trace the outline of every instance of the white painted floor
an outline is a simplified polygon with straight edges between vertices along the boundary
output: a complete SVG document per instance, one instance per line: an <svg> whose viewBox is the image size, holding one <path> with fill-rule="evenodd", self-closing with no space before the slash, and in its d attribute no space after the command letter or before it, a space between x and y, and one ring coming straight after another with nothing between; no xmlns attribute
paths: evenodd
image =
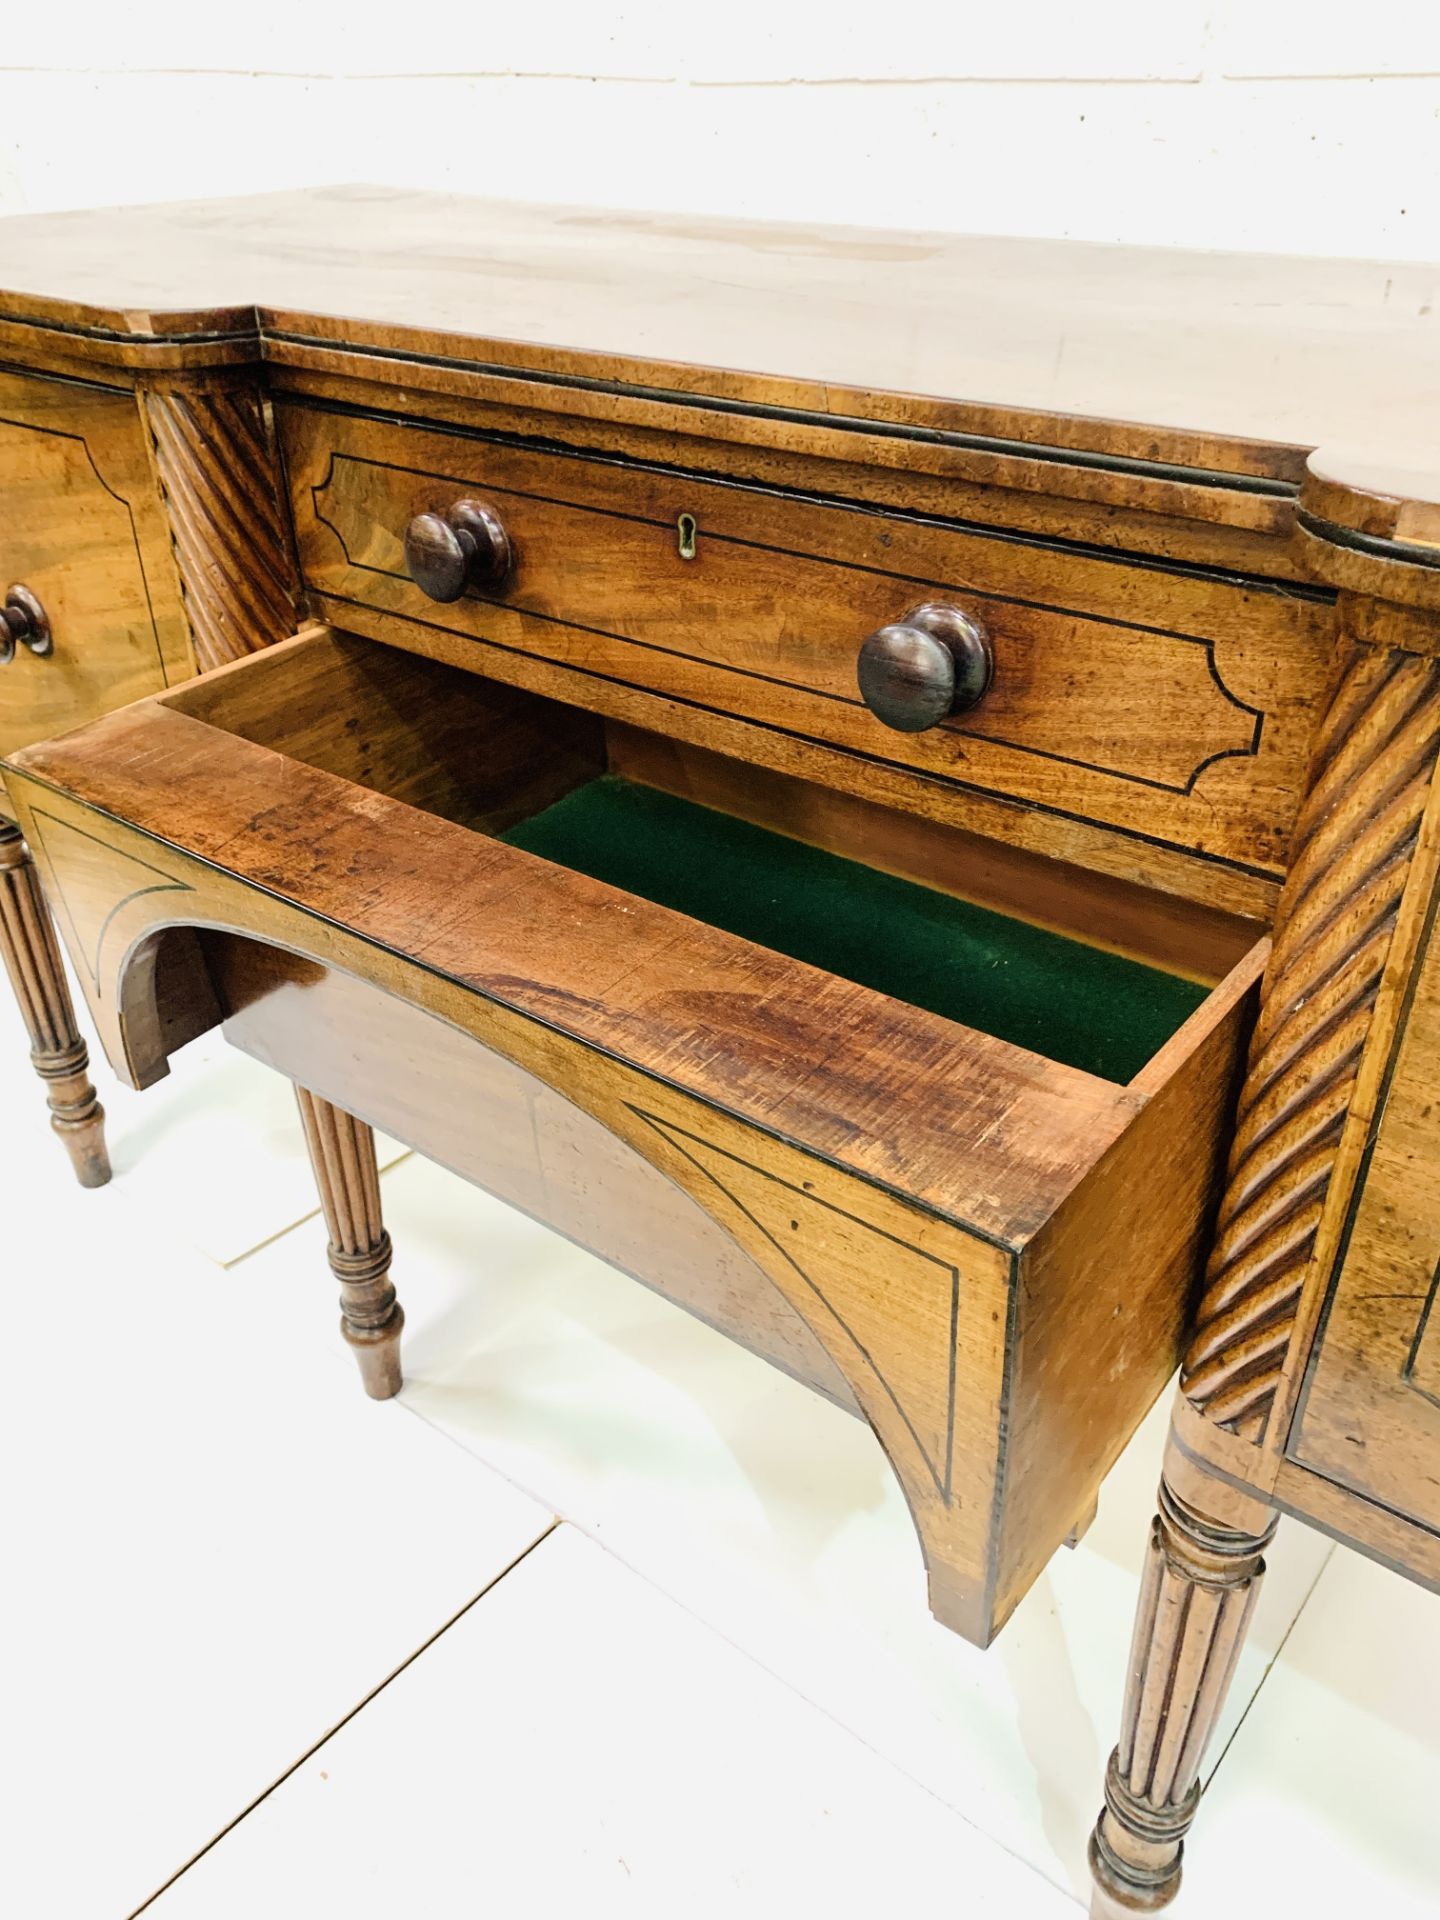
<svg viewBox="0 0 1440 1920"><path fill-rule="evenodd" d="M921 1910L986 1920L1075 1920L1085 1893L1084 1847L1115 1727L1139 1563L1165 1427L1160 1408L1107 1482L1097 1523L1077 1551L1060 1555L987 1655L928 1620L915 1539L897 1488L867 1430L652 1295L434 1168L387 1148L383 1188L407 1319L405 1393L393 1404L367 1402L336 1332L333 1292L289 1089L212 1039L186 1052L169 1082L138 1098L99 1069L118 1177L103 1193L81 1194L47 1128L13 1007L0 990L7 1390L0 1406L0 1913L21 1920L190 1920L592 1915L757 1917ZM1176 1919L1245 1908L1323 1915L1440 1916L1440 1602L1295 1525L1283 1525L1194 1839Z"/></svg>

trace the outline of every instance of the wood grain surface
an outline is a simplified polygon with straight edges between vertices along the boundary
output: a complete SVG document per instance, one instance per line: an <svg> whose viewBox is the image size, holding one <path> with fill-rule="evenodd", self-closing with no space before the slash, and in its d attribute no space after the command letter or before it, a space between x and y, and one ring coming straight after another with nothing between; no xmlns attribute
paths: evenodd
<svg viewBox="0 0 1440 1920"><path fill-rule="evenodd" d="M471 357L512 363L772 404L779 393L819 410L897 421L918 415L899 395L938 396L922 419L951 426L1250 474L1299 478L1291 447L1413 435L1419 410L1436 405L1437 316L1431 270L1419 265L1221 254L733 221L688 215L520 205L374 187L332 187L241 199L14 218L3 225L8 308L137 334L191 331L199 309L215 330L257 306L284 328L312 315L469 336ZM1037 413L1072 418L1040 430ZM1349 376L1361 358L1369 370L1362 386Z"/></svg>
<svg viewBox="0 0 1440 1920"><path fill-rule="evenodd" d="M48 737L163 687L193 671L167 526L156 498L142 419L130 394L0 371L0 469L4 490L3 524L0 528L0 598L11 583L22 583L42 602L50 619L54 650L42 659L21 648L0 673L0 752Z"/></svg>
<svg viewBox="0 0 1440 1920"><path fill-rule="evenodd" d="M487 643L473 658L483 671L492 649L585 674L596 699L634 689L921 773L950 790L956 812L972 793L1123 830L1253 875L1278 878L1328 668L1332 610L1318 599L1158 571L932 525L918 518L860 512L611 460L581 459L284 406L279 411L305 581L337 614L356 604ZM978 705L921 734L897 734L864 707L856 678L866 636L927 600L951 603L982 621L995 651L994 679ZM442 513L462 496L483 499L503 520L517 557L507 580L439 606L411 580L404 538L414 516ZM693 558L681 552L680 517L696 523Z"/></svg>
<svg viewBox="0 0 1440 1920"><path fill-rule="evenodd" d="M963 1161L977 1228L1005 1242L1032 1231L1129 1120L1139 1104L1123 1090L772 953L210 725L186 711L216 680L179 690L180 708L147 701L23 756L24 771L171 844L515 1008L740 1112L868 1176L947 1212L955 1206L954 1166ZM344 708L303 709L282 695L282 677L297 654L308 666L333 643L324 634L257 655L226 673L264 673L278 713L311 735L319 717L344 730ZM407 724L423 729L427 712L445 710L452 683L413 666L416 697Z"/></svg>

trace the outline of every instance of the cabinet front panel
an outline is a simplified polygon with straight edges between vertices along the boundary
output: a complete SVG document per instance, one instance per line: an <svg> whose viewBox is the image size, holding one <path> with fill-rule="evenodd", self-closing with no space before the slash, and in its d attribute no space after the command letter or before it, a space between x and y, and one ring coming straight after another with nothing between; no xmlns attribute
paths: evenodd
<svg viewBox="0 0 1440 1920"><path fill-rule="evenodd" d="M0 753L62 733L185 676L189 658L172 558L133 394L0 372L0 594L21 585L42 605L51 631L52 651L42 657L21 644L0 671Z"/></svg>
<svg viewBox="0 0 1440 1920"><path fill-rule="evenodd" d="M1309 1389L1291 1446L1293 1459L1423 1526L1440 1532L1440 928L1432 917L1411 1000L1399 1033L1378 1129L1359 1189L1317 1349Z"/></svg>

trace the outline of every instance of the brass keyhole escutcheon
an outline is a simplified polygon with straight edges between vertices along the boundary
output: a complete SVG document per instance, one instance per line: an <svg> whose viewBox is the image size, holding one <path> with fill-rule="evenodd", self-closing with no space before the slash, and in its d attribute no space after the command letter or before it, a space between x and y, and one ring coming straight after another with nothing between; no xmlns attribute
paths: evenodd
<svg viewBox="0 0 1440 1920"><path fill-rule="evenodd" d="M687 512L682 512L677 519L677 539L679 556L684 560L693 560L697 554L698 525L695 516Z"/></svg>

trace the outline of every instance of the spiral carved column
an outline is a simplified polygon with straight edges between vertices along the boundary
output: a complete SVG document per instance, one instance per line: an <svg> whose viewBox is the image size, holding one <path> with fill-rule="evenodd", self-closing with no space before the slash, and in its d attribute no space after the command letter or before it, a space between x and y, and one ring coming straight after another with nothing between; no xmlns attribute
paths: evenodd
<svg viewBox="0 0 1440 1920"><path fill-rule="evenodd" d="M1182 1379L1182 1391L1212 1422L1256 1441L1263 1438L1280 1381L1312 1252L1440 749L1440 659L1353 642L1319 737L1313 784L1300 814L1241 1098L1214 1244Z"/></svg>
<svg viewBox="0 0 1440 1920"><path fill-rule="evenodd" d="M341 1334L355 1353L366 1392L377 1400L394 1396L402 1384L399 1347L405 1317L388 1274L392 1256L391 1241L382 1221L377 1160L371 1127L297 1085L299 1107L329 1235L328 1261L341 1287Z"/></svg>
<svg viewBox="0 0 1440 1920"><path fill-rule="evenodd" d="M199 668L204 672L285 638L295 631L297 590L271 421L259 385L243 382L147 391L144 400Z"/></svg>
<svg viewBox="0 0 1440 1920"><path fill-rule="evenodd" d="M1162 1481L1142 1582L1119 1742L1106 1772L1105 1805L1091 1839L1090 1862L1097 1889L1093 1912L1101 1920L1115 1913L1154 1912L1169 1902L1179 1887L1184 1837L1199 1805L1201 1765L1233 1677L1264 1571L1263 1552L1276 1527L1273 1514L1254 1531L1214 1521L1183 1500L1168 1481Z"/></svg>
<svg viewBox="0 0 1440 1920"><path fill-rule="evenodd" d="M52 922L29 851L18 828L0 818L0 949L31 1041L31 1062L46 1087L52 1127L66 1148L80 1184L88 1189L105 1185L112 1175L104 1138L104 1113L89 1075L88 1049L80 1036Z"/></svg>

